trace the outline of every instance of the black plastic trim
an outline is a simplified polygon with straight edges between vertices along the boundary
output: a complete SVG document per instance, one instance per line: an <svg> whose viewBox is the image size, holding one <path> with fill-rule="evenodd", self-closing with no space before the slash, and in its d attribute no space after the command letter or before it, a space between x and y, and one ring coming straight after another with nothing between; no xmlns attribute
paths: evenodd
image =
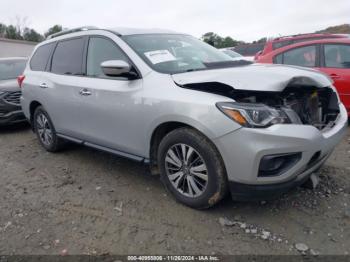
<svg viewBox="0 0 350 262"><path fill-rule="evenodd" d="M85 141L69 136L58 133L57 132L57 136L73 142L79 144L87 146L93 148L116 155L130 159L135 161L140 162L148 163L150 161L144 157L121 151L103 146Z"/></svg>
<svg viewBox="0 0 350 262"><path fill-rule="evenodd" d="M283 154L267 155L263 156L260 160L258 175L258 177L274 177L279 176L281 175L294 166L299 162L302 156L302 152L297 152L295 153L287 153ZM266 158L268 157L272 160L274 159L281 158L285 161L278 169L270 171L266 171L262 170L263 168L263 164L264 158Z"/></svg>
<svg viewBox="0 0 350 262"><path fill-rule="evenodd" d="M326 154L311 165L304 168L299 172L299 174L292 179L286 182L278 183L274 184L254 185L240 183L232 181L229 181L229 187L231 194L233 200L238 201L253 201L270 200L275 199L286 193L291 190L305 183L310 177L310 176L320 168L329 155L330 154ZM302 178L298 177L306 172L311 172Z"/></svg>

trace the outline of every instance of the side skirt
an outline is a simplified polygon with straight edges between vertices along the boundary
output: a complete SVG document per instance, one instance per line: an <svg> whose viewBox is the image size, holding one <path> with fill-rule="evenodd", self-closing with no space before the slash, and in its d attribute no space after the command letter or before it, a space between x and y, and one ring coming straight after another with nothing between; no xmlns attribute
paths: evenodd
<svg viewBox="0 0 350 262"><path fill-rule="evenodd" d="M149 159L132 154L124 152L110 148L102 146L85 141L61 134L57 133L57 136L75 143L83 145L96 149L106 152L123 157L139 162L141 162L147 165L149 164Z"/></svg>

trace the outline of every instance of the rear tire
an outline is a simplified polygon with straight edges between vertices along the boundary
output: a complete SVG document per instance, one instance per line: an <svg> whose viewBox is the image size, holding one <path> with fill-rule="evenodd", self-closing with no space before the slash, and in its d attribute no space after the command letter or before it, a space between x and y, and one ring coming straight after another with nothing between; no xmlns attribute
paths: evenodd
<svg viewBox="0 0 350 262"><path fill-rule="evenodd" d="M64 140L58 137L53 124L48 114L41 105L37 107L34 113L33 122L34 131L36 134L40 143L47 151L52 152L56 152L62 149L65 144Z"/></svg>
<svg viewBox="0 0 350 262"><path fill-rule="evenodd" d="M190 128L180 128L171 132L164 137L159 146L158 155L158 161L161 173L161 179L165 186L178 201L190 207L198 209L204 209L213 206L223 198L227 192L227 177L225 168L221 156L216 148L211 141L199 132Z"/></svg>

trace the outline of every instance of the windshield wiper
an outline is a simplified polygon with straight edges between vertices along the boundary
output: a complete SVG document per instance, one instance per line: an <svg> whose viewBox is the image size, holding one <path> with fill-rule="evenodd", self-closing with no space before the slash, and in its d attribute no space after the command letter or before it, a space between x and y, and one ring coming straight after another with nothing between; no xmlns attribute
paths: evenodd
<svg viewBox="0 0 350 262"><path fill-rule="evenodd" d="M79 76L86 76L86 74L81 72L74 73L70 72L65 72L64 75L68 75Z"/></svg>
<svg viewBox="0 0 350 262"><path fill-rule="evenodd" d="M191 72L204 70L207 68L195 68L193 69L188 69L183 72Z"/></svg>
<svg viewBox="0 0 350 262"><path fill-rule="evenodd" d="M208 69L224 68L227 67L235 67L247 65L253 64L253 62L245 60L238 60L234 61L224 61L216 62L204 63L205 67L206 65Z"/></svg>

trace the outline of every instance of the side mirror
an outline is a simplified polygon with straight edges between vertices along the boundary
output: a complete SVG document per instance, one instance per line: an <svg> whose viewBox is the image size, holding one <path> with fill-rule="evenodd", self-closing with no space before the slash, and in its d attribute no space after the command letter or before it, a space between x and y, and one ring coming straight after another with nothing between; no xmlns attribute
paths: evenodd
<svg viewBox="0 0 350 262"><path fill-rule="evenodd" d="M117 76L126 75L130 73L132 68L130 64L122 60L109 60L101 63L101 67L103 72L106 76L116 77Z"/></svg>

